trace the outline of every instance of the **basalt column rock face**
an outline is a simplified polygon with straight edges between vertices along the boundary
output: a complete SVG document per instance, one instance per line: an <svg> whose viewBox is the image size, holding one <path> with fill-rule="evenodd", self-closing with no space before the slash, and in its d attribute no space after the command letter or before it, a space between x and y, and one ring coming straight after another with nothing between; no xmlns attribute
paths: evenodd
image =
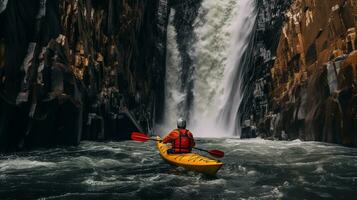
<svg viewBox="0 0 357 200"><path fill-rule="evenodd" d="M257 0L257 4L259 9L255 29L255 41L252 50L252 58L248 65L243 66L245 73L243 77L243 96L239 111L241 118L241 138L246 138L255 137L258 135L264 136L270 133L270 125L271 121L265 117L269 112L269 105L272 99L269 96L272 89L272 80L270 70L274 62L276 49L279 43L279 39L284 21L285 17L284 13L289 7L292 1L288 0Z"/></svg>
<svg viewBox="0 0 357 200"><path fill-rule="evenodd" d="M312 140L357 146L356 111L357 107L356 101L357 93L356 86L357 82L356 55L357 2L353 0L295 0L285 14L286 19L272 65L268 66L270 81L263 85L269 87L263 94L269 97L265 114L254 119L254 123L258 124L258 131L263 136L284 139L292 139L299 138L305 140Z"/></svg>
<svg viewBox="0 0 357 200"><path fill-rule="evenodd" d="M157 48L158 35L163 32L157 25L157 20L159 1L137 0L133 1L125 0L121 1L107 0L103 1L95 0L73 0L56 1L37 0L35 1L13 0L0 2L0 83L0 151L9 151L29 147L63 145L76 145L82 139L100 140L107 139L127 139L130 131L146 131L151 129L154 104L157 87L162 84L156 77L164 77L163 70L156 70L163 67L159 59L165 51Z"/></svg>

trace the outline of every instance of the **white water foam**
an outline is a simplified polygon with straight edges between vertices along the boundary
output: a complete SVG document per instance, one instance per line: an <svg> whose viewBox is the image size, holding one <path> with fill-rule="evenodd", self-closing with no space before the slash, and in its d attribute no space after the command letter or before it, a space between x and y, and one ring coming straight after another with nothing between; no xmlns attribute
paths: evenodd
<svg viewBox="0 0 357 200"><path fill-rule="evenodd" d="M49 162L35 161L27 159L23 159L19 158L18 159L10 160L4 160L0 162L0 172L11 170L17 170L30 169L44 167L55 167L57 163Z"/></svg>

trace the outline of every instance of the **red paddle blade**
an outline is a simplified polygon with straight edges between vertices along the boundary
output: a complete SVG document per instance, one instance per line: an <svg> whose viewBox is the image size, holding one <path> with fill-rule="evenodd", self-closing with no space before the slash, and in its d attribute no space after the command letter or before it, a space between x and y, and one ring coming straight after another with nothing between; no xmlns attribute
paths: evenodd
<svg viewBox="0 0 357 200"><path fill-rule="evenodd" d="M209 154L215 157L220 158L224 157L224 152L217 150L212 150L208 151Z"/></svg>
<svg viewBox="0 0 357 200"><path fill-rule="evenodd" d="M145 134L137 132L132 132L131 137L131 139L136 141L145 142L151 139L149 138L151 137L149 137Z"/></svg>

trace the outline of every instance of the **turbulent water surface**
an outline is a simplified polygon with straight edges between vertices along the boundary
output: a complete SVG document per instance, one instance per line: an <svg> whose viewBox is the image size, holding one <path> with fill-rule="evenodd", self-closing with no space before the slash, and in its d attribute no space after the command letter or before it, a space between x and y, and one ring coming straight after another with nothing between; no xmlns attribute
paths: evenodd
<svg viewBox="0 0 357 200"><path fill-rule="evenodd" d="M267 141L258 139L250 140L232 139L201 139L197 142L200 147L210 149L220 149L226 152L226 156L221 160L226 164L218 173L216 177L211 177L181 169L165 163L158 154L153 143L121 142L98 143L94 142L85 142L78 147L41 150L0 156L0 199L123 199L226 199L353 199L357 194L357 150L323 143L294 141L286 142Z"/></svg>

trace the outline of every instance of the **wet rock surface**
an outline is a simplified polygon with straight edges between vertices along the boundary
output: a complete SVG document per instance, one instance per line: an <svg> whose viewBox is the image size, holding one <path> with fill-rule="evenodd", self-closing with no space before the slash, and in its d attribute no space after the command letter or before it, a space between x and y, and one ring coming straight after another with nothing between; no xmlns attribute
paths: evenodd
<svg viewBox="0 0 357 200"><path fill-rule="evenodd" d="M282 26L284 23L285 17L284 13L290 6L292 1L276 0L272 1L262 0L258 0L258 13L255 30L255 41L253 46L252 46L250 62L244 66L243 73L243 96L241 105L239 110L241 121L241 138L249 138L258 136L269 137L272 131L270 127L276 121L272 118L278 115L272 115L265 117L268 112L268 106L271 102L270 92L272 89L272 79L270 69L274 63L276 51L279 41Z"/></svg>
<svg viewBox="0 0 357 200"><path fill-rule="evenodd" d="M165 1L101 1L91 0L69 1L51 1L41 0L33 1L13 0L15 1L0 1L0 24L2 28L0 34L0 151L10 151L28 147L78 144L81 139L99 140L112 139L126 139L131 130L147 131L151 129L155 102L160 99L160 87L164 83L157 77L164 77L162 57L166 54L156 43L166 33L157 24L158 9L161 8L161 21L165 22Z"/></svg>
<svg viewBox="0 0 357 200"><path fill-rule="evenodd" d="M306 140L313 140L357 146L356 113L356 83L357 78L356 69L356 20L357 6L355 1L349 0L323 1L295 0L285 12L276 13L272 16L281 16L279 20L284 19L279 39L272 37L272 43L258 39L257 47L260 51L255 56L255 61L266 60L263 64L258 65L258 68L263 68L253 80L250 85L254 88L254 93L246 96L246 102L253 101L255 106L251 109L245 108L242 120L247 121L247 130L253 130L263 137L279 139L293 139L298 138ZM260 49L261 42L265 50L271 48L268 54ZM276 8L286 4L277 2ZM267 26L263 27L263 32L267 32ZM274 47L276 41L278 45Z"/></svg>

